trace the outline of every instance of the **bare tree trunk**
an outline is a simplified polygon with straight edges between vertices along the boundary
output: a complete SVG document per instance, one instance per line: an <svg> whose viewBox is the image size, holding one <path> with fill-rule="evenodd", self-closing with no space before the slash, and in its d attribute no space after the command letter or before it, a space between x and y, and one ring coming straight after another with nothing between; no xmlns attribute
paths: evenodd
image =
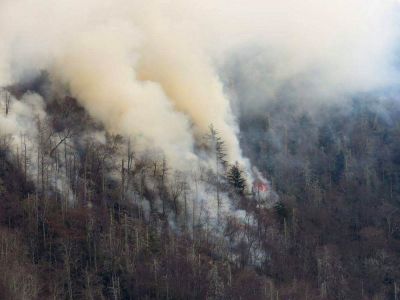
<svg viewBox="0 0 400 300"><path fill-rule="evenodd" d="M5 115L7 116L9 112L10 108L11 100L11 95L7 90L3 89L3 94L5 109Z"/></svg>
<svg viewBox="0 0 400 300"><path fill-rule="evenodd" d="M65 254L64 262L67 273L67 278L68 292L68 296L69 300L73 300L73 292L72 285L71 272L71 268L70 263L71 265L70 258L71 260L70 251L71 251L70 246L65 243L69 243L67 242L65 242L64 245L64 252L65 250L64 256Z"/></svg>
<svg viewBox="0 0 400 300"><path fill-rule="evenodd" d="M124 159L122 159L121 166L121 183L120 194L120 198L121 204L124 200L125 186L125 178L124 163Z"/></svg>

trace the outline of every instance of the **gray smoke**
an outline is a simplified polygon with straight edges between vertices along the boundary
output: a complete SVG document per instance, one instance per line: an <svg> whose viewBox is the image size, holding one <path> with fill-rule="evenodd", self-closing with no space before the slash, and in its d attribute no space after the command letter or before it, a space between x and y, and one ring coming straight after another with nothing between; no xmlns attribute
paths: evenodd
<svg viewBox="0 0 400 300"><path fill-rule="evenodd" d="M155 147L161 149L174 167L184 170L190 169L193 163L202 159L195 155L194 147L212 124L218 129L227 146L229 162L239 161L250 172L248 160L242 155L238 140L238 129L226 90L220 78L221 67L228 62L232 65L230 72L235 73L235 58L242 67L244 81L257 87L257 96L244 98L248 101L240 105L253 108L266 99L274 98L283 90L288 89L305 100L311 95L326 99L358 92L368 91L393 85L399 77L394 65L399 31L398 2L390 0L340 0L332 1L310 0L300 2L295 0L239 1L184 1L70 0L3 0L0 5L0 85L5 86L36 75L46 69L57 87L61 86L74 95L93 117L102 122L109 131L138 138L137 147L144 149ZM244 101L239 93L238 102ZM260 97L258 93L265 93L265 97Z"/></svg>

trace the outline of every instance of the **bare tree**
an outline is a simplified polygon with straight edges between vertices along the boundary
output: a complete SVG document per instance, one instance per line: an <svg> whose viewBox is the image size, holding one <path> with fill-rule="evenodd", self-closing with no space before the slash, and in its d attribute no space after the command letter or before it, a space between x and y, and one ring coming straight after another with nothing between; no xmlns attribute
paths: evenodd
<svg viewBox="0 0 400 300"><path fill-rule="evenodd" d="M222 172L225 172L227 164L226 157L226 151L224 142L212 124L209 127L209 134L206 136L209 140L211 150L215 158L216 176L216 190L217 210L218 208L217 215L217 222L219 225L220 221L221 201L220 194L220 177Z"/></svg>
<svg viewBox="0 0 400 300"><path fill-rule="evenodd" d="M3 88L2 93L3 94L4 106L5 115L7 116L9 112L11 103L11 93L7 91L7 90Z"/></svg>

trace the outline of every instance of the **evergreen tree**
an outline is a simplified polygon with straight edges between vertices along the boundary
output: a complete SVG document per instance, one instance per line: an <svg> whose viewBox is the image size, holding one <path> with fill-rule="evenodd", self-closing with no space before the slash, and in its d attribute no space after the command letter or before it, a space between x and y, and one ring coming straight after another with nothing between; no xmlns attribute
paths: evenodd
<svg viewBox="0 0 400 300"><path fill-rule="evenodd" d="M209 127L209 133L207 134L207 138L209 141L209 146L211 150L215 155L216 164L217 170L221 168L225 169L227 165L226 155L227 157L226 151L225 144L221 137L220 137L218 132L214 127L212 124Z"/></svg>
<svg viewBox="0 0 400 300"><path fill-rule="evenodd" d="M240 168L237 162L236 161L235 165L231 166L229 170L227 175L228 181L235 189L239 194L243 194L246 188L246 181L243 175L243 171Z"/></svg>

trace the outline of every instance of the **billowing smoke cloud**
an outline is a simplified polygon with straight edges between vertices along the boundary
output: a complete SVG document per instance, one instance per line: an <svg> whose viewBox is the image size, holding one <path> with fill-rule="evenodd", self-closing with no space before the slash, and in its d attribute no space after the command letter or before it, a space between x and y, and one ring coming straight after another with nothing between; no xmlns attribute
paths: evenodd
<svg viewBox="0 0 400 300"><path fill-rule="evenodd" d="M135 33L130 31L124 24L109 26L103 26L89 32L80 34L68 45L69 50L58 58L52 69L57 79L67 83L72 94L78 98L91 115L96 117L104 123L109 130L137 138L137 144L146 147L160 147L174 166L184 168L194 156L191 152L193 148L193 139L190 132L190 126L188 118L183 114L174 109L173 104L163 90L159 83L148 81L138 81L136 72L132 67L129 51L134 46L125 36L135 37Z"/></svg>
<svg viewBox="0 0 400 300"><path fill-rule="evenodd" d="M0 85L7 85L35 75L43 69L49 72L54 82L67 88L93 116L105 124L108 130L136 137L143 148L154 147L160 148L175 167L184 169L197 159L194 150L198 137L204 135L211 123L219 131L227 146L229 160L246 164L239 147L237 126L219 76L219 67L235 53L252 63L246 71L247 78L255 78L254 82L265 87L264 91L272 97L286 81L301 77L313 91L323 95L335 95L375 89L390 85L399 77L394 67L396 43L399 31L396 21L397 3L390 0L349 0L323 1L319 0L245 1L190 1L82 0L3 0L0 5Z"/></svg>

